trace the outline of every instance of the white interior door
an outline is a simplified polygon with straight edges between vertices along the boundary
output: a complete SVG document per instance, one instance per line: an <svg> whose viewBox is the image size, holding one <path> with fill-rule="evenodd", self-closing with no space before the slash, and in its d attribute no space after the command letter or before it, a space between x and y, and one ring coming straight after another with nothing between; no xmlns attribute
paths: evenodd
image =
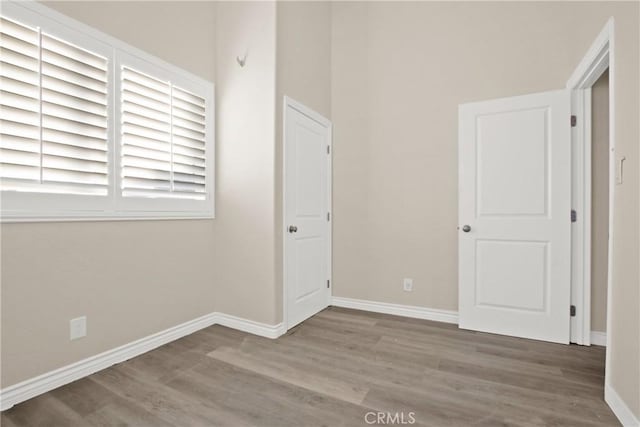
<svg viewBox="0 0 640 427"><path fill-rule="evenodd" d="M571 190L570 91L561 90L460 105L459 112L459 323L461 328L562 343L570 343Z"/></svg>
<svg viewBox="0 0 640 427"><path fill-rule="evenodd" d="M284 234L285 314L287 329L292 327L327 307L330 299L330 256L331 246L330 195L331 183L330 163L331 125L329 121L300 104L287 98L285 104L284 167L284 209L285 213Z"/></svg>

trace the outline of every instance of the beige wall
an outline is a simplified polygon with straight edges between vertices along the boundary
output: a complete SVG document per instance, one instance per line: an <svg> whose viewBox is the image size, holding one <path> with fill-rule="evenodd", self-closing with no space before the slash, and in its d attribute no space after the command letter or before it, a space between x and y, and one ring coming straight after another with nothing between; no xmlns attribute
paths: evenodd
<svg viewBox="0 0 640 427"><path fill-rule="evenodd" d="M640 321L638 317L638 256L638 193L638 3L588 2L494 2L421 2L348 2L332 4L332 117L334 125L334 295L347 297L457 311L457 108L460 103L562 88L586 51L611 15L616 19L616 125L618 154L627 156L625 183L617 187L612 327L611 384L635 413L640 415ZM414 278L414 290L410 294L402 290L402 277Z"/></svg>
<svg viewBox="0 0 640 427"><path fill-rule="evenodd" d="M608 70L606 71L593 86L592 91L592 206L591 219L592 223L591 248L592 259L591 272L591 331L606 332L606 305L608 270L608 239L609 217L609 86Z"/></svg>
<svg viewBox="0 0 640 427"><path fill-rule="evenodd" d="M216 90L218 138L217 143L217 217L215 221L217 235L213 237L215 249L211 262L215 265L216 310L268 324L275 324L280 320L276 310L274 247L274 196L276 44L275 2L224 2L217 4L216 38L217 42ZM240 68L236 56L242 56L247 52L246 65Z"/></svg>
<svg viewBox="0 0 640 427"><path fill-rule="evenodd" d="M610 78L614 82L615 98L615 129L616 157L627 157L624 167L624 183L615 187L615 202L613 240L613 274L608 331L611 337L609 382L634 413L636 418L640 419L640 237L640 131L637 120L640 116L640 63L638 46L640 38L640 4L636 2L624 6L622 11L615 11L616 28L615 33L615 70Z"/></svg>
<svg viewBox="0 0 640 427"><path fill-rule="evenodd" d="M282 320L282 288L283 282L282 261L283 227L282 185L283 156L282 149L283 99L285 95L302 103L326 117L330 119L331 101L331 5L327 2L279 2L277 6L277 70L276 124L277 128L275 173L276 181L276 213L275 220L276 242L276 276L277 290L276 309L279 316L278 321Z"/></svg>

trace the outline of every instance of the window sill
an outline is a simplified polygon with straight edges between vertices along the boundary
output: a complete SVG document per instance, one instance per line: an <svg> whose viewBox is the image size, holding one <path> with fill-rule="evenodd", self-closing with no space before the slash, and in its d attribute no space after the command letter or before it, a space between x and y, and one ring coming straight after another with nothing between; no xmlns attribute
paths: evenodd
<svg viewBox="0 0 640 427"><path fill-rule="evenodd" d="M38 215L20 214L3 214L0 218L0 223L4 224L11 223L30 223L53 222L92 222L115 221L147 221L170 220L200 220L215 219L214 212L208 213L204 212L200 213L170 212L124 212L120 213L90 212L57 212L48 214L44 213L39 213Z"/></svg>

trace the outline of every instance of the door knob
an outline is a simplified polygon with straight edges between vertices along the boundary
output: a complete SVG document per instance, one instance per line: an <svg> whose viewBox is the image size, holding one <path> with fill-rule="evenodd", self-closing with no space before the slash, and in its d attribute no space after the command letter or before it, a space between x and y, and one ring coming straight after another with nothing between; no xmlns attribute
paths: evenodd
<svg viewBox="0 0 640 427"><path fill-rule="evenodd" d="M293 233L297 232L297 226L291 225L288 229L289 233Z"/></svg>
<svg viewBox="0 0 640 427"><path fill-rule="evenodd" d="M468 225L464 225L462 228L463 231L466 232L466 233L471 231L471 227Z"/></svg>

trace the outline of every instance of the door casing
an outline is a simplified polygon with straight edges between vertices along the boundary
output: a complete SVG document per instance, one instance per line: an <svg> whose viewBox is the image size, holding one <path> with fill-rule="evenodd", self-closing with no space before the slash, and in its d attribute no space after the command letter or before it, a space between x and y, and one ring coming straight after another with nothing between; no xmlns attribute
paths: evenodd
<svg viewBox="0 0 640 427"><path fill-rule="evenodd" d="M591 179L591 88L604 72L609 68L609 222L607 300L607 339L605 384L609 370L609 362L612 270L613 266L613 226L616 177L615 128L615 106L614 19L610 18L585 55L567 82L566 88L572 90L572 115L577 116L577 125L572 130L572 209L577 210L577 221L572 224L572 265L571 304L576 307L576 316L571 317L571 342L583 345L591 345Z"/></svg>

